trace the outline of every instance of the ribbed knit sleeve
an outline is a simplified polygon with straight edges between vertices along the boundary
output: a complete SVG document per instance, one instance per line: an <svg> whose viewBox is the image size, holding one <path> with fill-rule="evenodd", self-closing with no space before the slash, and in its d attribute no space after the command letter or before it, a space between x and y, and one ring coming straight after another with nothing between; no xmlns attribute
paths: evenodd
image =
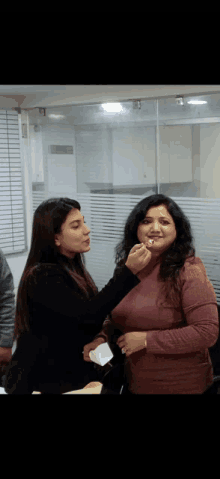
<svg viewBox="0 0 220 479"><path fill-rule="evenodd" d="M219 331L219 325L217 304L215 292L213 287L207 276L205 268L201 260L198 258L195 265L187 261L181 274L182 284L181 299L183 312L186 320L186 326L182 328L156 331L151 330L147 332L147 352L154 354L173 354L171 355L189 353L203 350L211 347L217 342Z"/></svg>

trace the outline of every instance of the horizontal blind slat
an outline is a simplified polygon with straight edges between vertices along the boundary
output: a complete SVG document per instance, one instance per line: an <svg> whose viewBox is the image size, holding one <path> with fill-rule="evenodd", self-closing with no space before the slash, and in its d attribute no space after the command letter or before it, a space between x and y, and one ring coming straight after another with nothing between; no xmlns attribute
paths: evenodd
<svg viewBox="0 0 220 479"><path fill-rule="evenodd" d="M36 183L35 183L33 184L32 185L32 198L33 214L34 214L38 206L46 199L45 186L45 185L41 183L39 186L40 189L38 191L33 188L36 188ZM42 185L43 187L43 192L42 189Z"/></svg>

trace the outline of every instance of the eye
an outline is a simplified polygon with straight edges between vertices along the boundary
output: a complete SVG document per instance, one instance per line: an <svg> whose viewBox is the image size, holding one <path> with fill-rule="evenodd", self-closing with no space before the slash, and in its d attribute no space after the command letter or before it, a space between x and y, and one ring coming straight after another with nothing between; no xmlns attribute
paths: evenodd
<svg viewBox="0 0 220 479"><path fill-rule="evenodd" d="M170 223L166 220L162 220L160 221L164 224L168 224ZM149 220L146 220L146 219L141 222L144 224L148 224L149 222Z"/></svg>
<svg viewBox="0 0 220 479"><path fill-rule="evenodd" d="M76 229L79 228L80 224L79 222L76 226L72 226L72 229ZM86 223L85 219L84 222L85 223Z"/></svg>

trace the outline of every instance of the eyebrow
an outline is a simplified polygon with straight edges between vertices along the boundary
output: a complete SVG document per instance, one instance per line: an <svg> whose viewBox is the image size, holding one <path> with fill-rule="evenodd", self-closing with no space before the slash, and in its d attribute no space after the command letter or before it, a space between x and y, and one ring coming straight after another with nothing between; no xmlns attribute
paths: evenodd
<svg viewBox="0 0 220 479"><path fill-rule="evenodd" d="M71 221L70 226L72 223L79 222L82 220L80 219L76 220ZM84 221L84 217L83 215L83 219Z"/></svg>

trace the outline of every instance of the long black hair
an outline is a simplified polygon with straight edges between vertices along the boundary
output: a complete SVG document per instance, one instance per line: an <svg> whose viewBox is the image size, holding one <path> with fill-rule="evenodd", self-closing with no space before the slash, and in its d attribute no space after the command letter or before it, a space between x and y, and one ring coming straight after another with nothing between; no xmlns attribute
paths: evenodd
<svg viewBox="0 0 220 479"><path fill-rule="evenodd" d="M181 269L184 265L186 259L195 257L194 239L192 234L190 222L181 209L171 198L161 194L156 194L145 198L138 203L133 209L129 215L126 222L122 241L117 245L115 250L116 254L116 266L124 264L132 247L136 244L140 242L137 237L137 230L139 225L144 219L149 208L155 206L164 205L173 219L175 226L177 235L175 240L165 252L161 254L161 261L159 275L160 281L164 283L165 300L170 302L175 305L179 303L180 285L180 281L179 274Z"/></svg>
<svg viewBox="0 0 220 479"><path fill-rule="evenodd" d="M67 216L72 209L81 209L80 204L75 200L67 198L50 198L39 205L35 212L33 220L31 245L30 250L22 276L18 288L15 321L15 331L14 335L16 340L25 331L29 331L29 318L27 288L27 281L29 277L34 275L36 268L40 263L61 264L68 272L77 285L83 297L89 298L97 294L97 287L86 269L84 255L80 253L76 253L73 259L70 259L60 253L59 249L55 243L55 234L60 234L62 225L65 221Z"/></svg>

